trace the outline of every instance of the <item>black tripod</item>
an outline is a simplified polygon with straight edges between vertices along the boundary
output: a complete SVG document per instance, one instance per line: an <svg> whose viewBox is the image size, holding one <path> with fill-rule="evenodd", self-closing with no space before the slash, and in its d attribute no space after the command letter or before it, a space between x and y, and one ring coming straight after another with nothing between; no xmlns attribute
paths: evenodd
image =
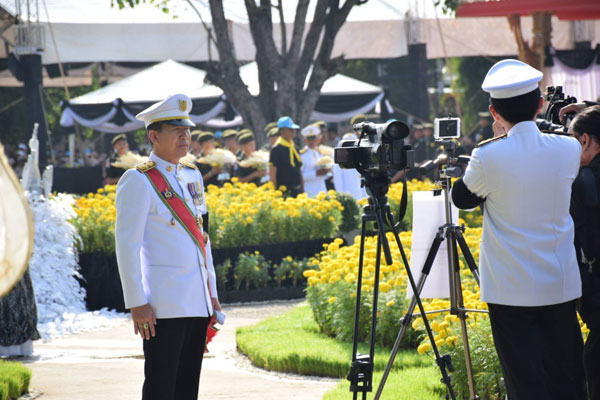
<svg viewBox="0 0 600 400"><path fill-rule="evenodd" d="M392 263L391 253L385 230L386 223L391 227L407 273L411 287L415 296L412 302L411 315L416 303L419 308L438 366L442 375L442 381L447 387L450 398L455 400L455 396L448 373L451 369L450 359L449 355L441 356L435 342L433 333L426 317L426 313L418 295L419 291L410 270L407 258L401 243L395 219L387 200L387 194L390 182L385 173L364 171L359 171L363 177L368 196L368 204L363 208L358 276L357 283L356 304L352 359L351 368L347 378L350 382L350 389L353 393L353 399L356 400L360 391L362 395L362 400L366 400L368 392L372 391L372 379L374 364L375 337L381 253L382 248L388 265ZM375 274L372 317L371 322L369 355L358 354L359 313L360 309L366 227L369 221L374 221L378 236L375 267ZM379 396L385 382L383 380L379 387L378 394ZM393 362L392 357L386 369L387 373ZM399 344L399 338L395 343Z"/></svg>
<svg viewBox="0 0 600 400"><path fill-rule="evenodd" d="M440 227L432 243L418 281L417 289L412 288L414 294L405 316L400 320L401 328L394 344L392 352L374 399L379 399L388 376L398 351L401 340L411 323L415 306L419 303L420 313L427 327L427 320L421 308L420 295L442 242L447 238L447 250L449 274L450 304L450 309L429 311L429 313L449 312L453 315L457 315L460 321L464 351L466 369L471 400L479 399L476 393L469 347L466 322L468 312L487 312L482 310L471 310L465 309L462 293L457 245L459 246L467 264L477 283L479 286L479 271L462 233L465 229L453 223L451 205L449 197L449 191L451 187L451 178L462 175L461 167L457 164L463 164L467 162L454 157L455 143L443 141L447 152L431 163L434 167L429 169L445 166L440 172L440 180L444 196L446 223ZM445 362L449 362L449 355L445 355ZM440 190L438 189L435 195L440 195ZM447 365L452 372L451 364ZM449 395L453 398L451 391ZM438 356L436 351L436 361Z"/></svg>

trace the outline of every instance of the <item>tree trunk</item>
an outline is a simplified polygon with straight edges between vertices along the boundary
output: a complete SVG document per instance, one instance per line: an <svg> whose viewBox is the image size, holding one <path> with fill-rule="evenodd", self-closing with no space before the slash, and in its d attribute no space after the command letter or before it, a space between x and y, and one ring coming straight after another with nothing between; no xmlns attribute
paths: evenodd
<svg viewBox="0 0 600 400"><path fill-rule="evenodd" d="M209 0L219 58L219 63L210 62L207 71L207 80L222 88L228 99L242 115L245 124L254 132L259 145L265 141L264 127L267 122L276 120L279 116L290 115L300 126L307 123L319 97L323 83L340 70L344 62L343 58L331 59L335 38L353 6L359 4L359 0L346 0L340 8L340 0L317 0L314 17L308 31L304 36L309 0L298 0L292 34L288 46L287 36L282 34L282 43L279 50L274 42L271 7L271 0L244 0L249 19L250 29L256 49L256 58L260 91L258 97L253 97L241 79L238 66L223 10L222 0ZM304 87L310 71L307 87ZM279 27L283 33L285 26Z"/></svg>
<svg viewBox="0 0 600 400"><path fill-rule="evenodd" d="M520 15L511 15L507 17L510 26L515 36L518 47L518 56L520 60L541 71L544 66L544 51L546 46L550 44L552 28L551 21L551 13L547 12L538 12L532 14L533 20L533 29L532 27L533 36L530 44L524 40L521 27Z"/></svg>

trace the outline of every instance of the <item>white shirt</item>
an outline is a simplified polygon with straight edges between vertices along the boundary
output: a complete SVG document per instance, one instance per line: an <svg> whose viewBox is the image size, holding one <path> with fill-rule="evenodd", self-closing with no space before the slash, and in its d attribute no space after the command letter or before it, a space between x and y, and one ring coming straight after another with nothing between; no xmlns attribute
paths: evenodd
<svg viewBox="0 0 600 400"><path fill-rule="evenodd" d="M116 199L117 214L115 231L117 260L123 289L126 309L149 303L153 309L157 318L175 318L180 317L211 316L213 311L210 297L217 298L216 278L209 241L205 245L208 268L204 267L204 261L201 251L156 193L146 175L135 169L129 169L121 178L117 186ZM201 174L198 170L170 163L151 153L150 160L156 162L156 168L168 181L171 186L186 202L188 206L196 215L206 213L206 207ZM190 184L199 184L202 197L200 206L195 205L188 186ZM210 294L207 283L210 279Z"/></svg>
<svg viewBox="0 0 600 400"><path fill-rule="evenodd" d="M324 175L320 176L317 175L317 170L323 167L316 165L316 163L322 156L318 150L305 147L301 150L300 154L303 164L301 170L304 181L304 190L308 197L315 197L320 191L327 192L325 181L328 178Z"/></svg>
<svg viewBox="0 0 600 400"><path fill-rule="evenodd" d="M480 248L481 300L490 303L518 306L539 306L563 303L581 296L581 282L573 244L574 234L574 225L569 213L571 186L578 172L581 148L577 140L568 137L541 133L533 121L517 123L508 133L507 137L485 145L474 150L463 180L468 189L479 197L486 199L484 206L483 233Z"/></svg>
<svg viewBox="0 0 600 400"><path fill-rule="evenodd" d="M361 187L361 176L356 169L341 169L337 163L333 167L333 181L336 192L343 192L351 194L356 200L359 200L367 197L366 192L364 187Z"/></svg>

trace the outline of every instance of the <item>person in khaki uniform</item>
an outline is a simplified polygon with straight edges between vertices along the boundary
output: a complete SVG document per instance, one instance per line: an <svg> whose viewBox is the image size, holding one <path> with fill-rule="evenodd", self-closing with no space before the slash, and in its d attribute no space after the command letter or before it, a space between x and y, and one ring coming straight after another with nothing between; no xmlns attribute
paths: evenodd
<svg viewBox="0 0 600 400"><path fill-rule="evenodd" d="M177 94L155 104L137 115L145 124L153 149L148 161L125 173L117 185L116 202L117 214L115 231L117 259L126 308L130 309L135 333L143 338L145 380L142 391L142 400L196 400L208 324L214 310L220 310L217 292L216 279L208 237L205 233L208 229L208 217L201 174L194 165L178 161L186 155L190 145L190 127L195 125L188 119L192 101L185 95Z"/></svg>

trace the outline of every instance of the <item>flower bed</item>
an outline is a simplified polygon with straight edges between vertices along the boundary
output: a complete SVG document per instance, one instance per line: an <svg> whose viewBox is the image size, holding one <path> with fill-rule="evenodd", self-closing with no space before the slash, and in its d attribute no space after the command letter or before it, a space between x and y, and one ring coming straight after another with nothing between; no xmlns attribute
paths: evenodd
<svg viewBox="0 0 600 400"><path fill-rule="evenodd" d="M269 184L258 187L252 183L238 183L234 177L234 183L227 183L221 188L212 185L207 188L206 200L210 217L209 233L213 249L239 247L334 238L342 221L343 206L336 198L336 192L321 193L315 198L308 198L304 193L296 198L284 198L283 193ZM114 227L116 215L115 202L115 186L109 185L85 196L78 198L74 207L78 217L73 221L82 239L81 250L87 252L101 251L107 253L114 253Z"/></svg>
<svg viewBox="0 0 600 400"><path fill-rule="evenodd" d="M352 341L353 334L360 237L357 237L352 245L342 248L333 243L312 260L313 268L303 273L308 279L307 298L321 332L344 341ZM406 298L407 275L392 233L387 233L394 263L388 266L382 256L380 275L376 342L389 347L393 344L400 327L399 319L405 315L410 299ZM479 396L492 399L502 398L502 392L499 386L501 371L494 348L487 314L471 312L468 316L467 323L474 370L477 376ZM450 353L456 369L454 383L459 396L469 396L462 350L461 329L458 317L447 313L434 313L427 316L441 354ZM369 337L375 266L377 237L366 237L365 245L361 307L359 341ZM488 306L480 300L479 289L461 254L459 260L465 309L486 310ZM421 355L432 356L432 348L424 329L423 320L419 317L414 319L401 344L401 348L416 348ZM467 228L464 236L474 258L478 259L482 228ZM426 311L446 309L451 307L448 299L424 299L423 304ZM409 260L412 241L411 232L401 232L400 237ZM580 320L584 335L588 330ZM460 225L466 221L460 220Z"/></svg>

